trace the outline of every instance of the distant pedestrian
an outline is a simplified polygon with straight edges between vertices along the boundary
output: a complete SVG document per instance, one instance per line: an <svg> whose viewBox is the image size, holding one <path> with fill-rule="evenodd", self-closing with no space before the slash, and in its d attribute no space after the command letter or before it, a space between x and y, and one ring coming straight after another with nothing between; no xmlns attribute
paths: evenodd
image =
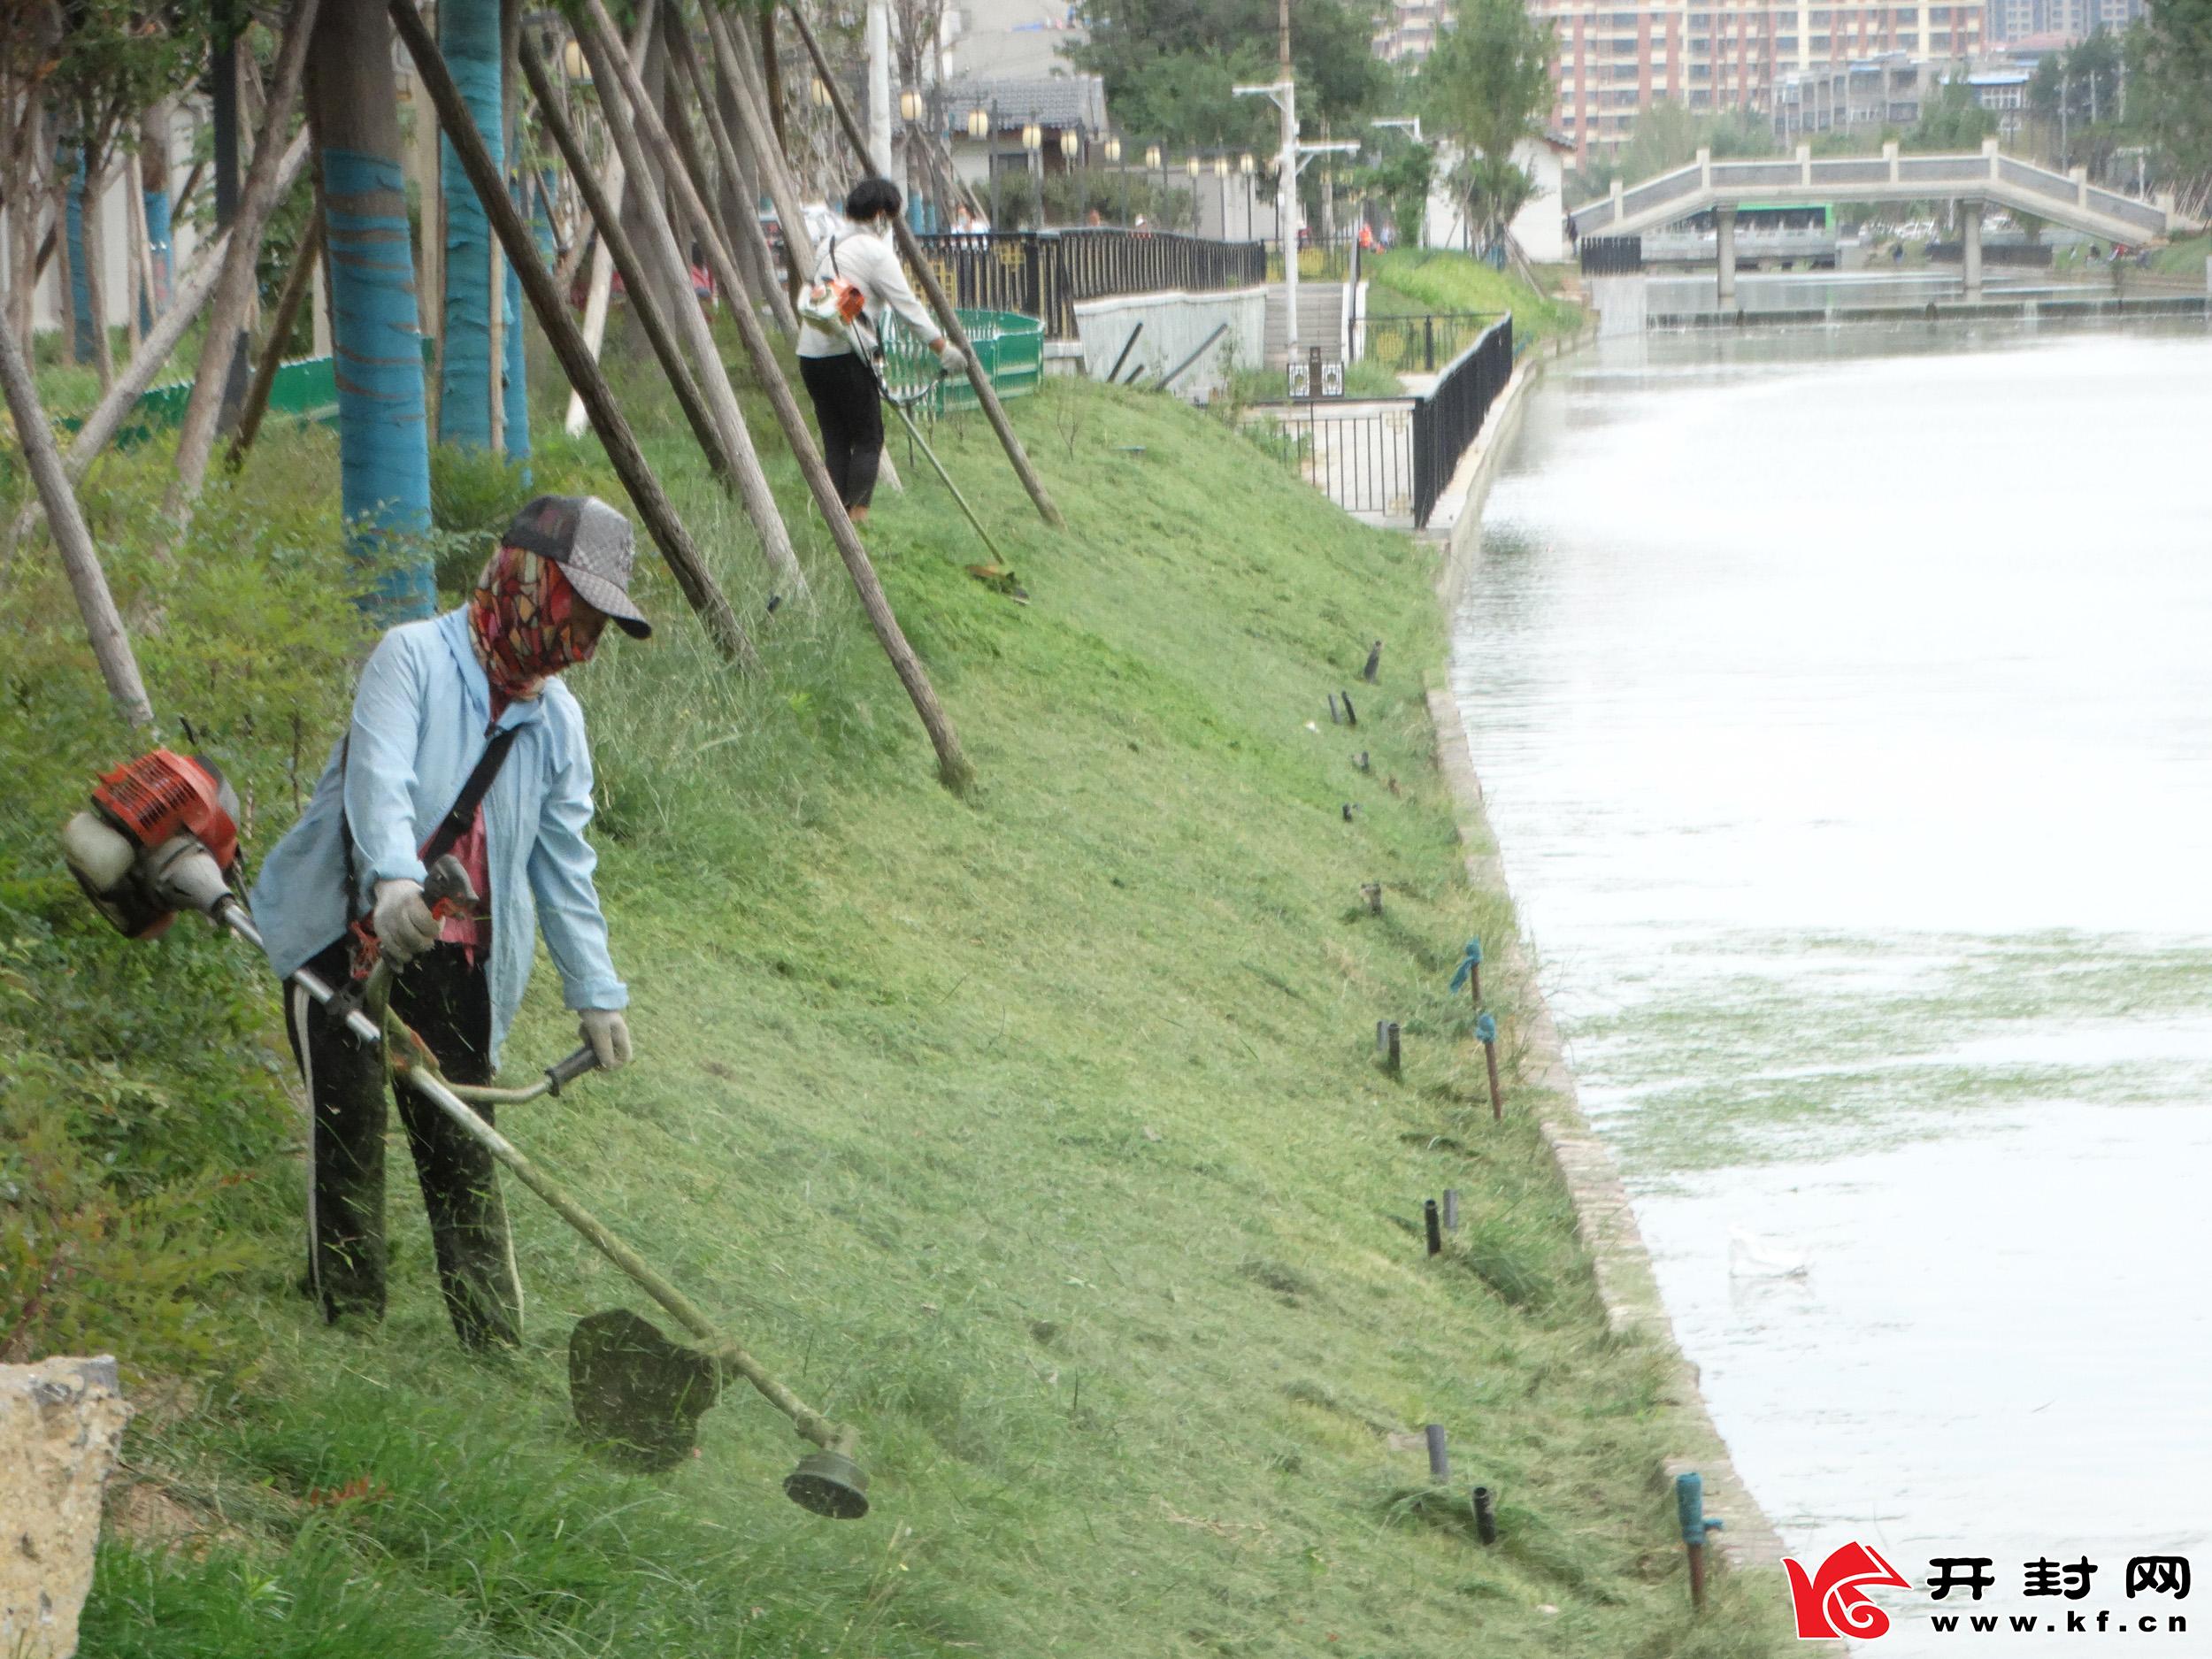
<svg viewBox="0 0 2212 1659"><path fill-rule="evenodd" d="M1570 245L1571 257L1578 257L1578 227L1575 216L1571 212L1566 219L1566 231Z"/></svg>

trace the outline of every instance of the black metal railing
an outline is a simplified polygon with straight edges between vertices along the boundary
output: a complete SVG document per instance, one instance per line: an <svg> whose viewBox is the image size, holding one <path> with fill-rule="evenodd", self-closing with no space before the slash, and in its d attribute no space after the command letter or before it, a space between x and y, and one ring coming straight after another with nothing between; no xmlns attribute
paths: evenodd
<svg viewBox="0 0 2212 1659"><path fill-rule="evenodd" d="M1412 434L1413 505L1415 524L1425 526L1438 497L1471 443L1479 433L1489 407L1509 380L1513 368L1512 326L1509 313L1494 325L1442 374L1432 392L1415 407Z"/></svg>
<svg viewBox="0 0 2212 1659"><path fill-rule="evenodd" d="M1210 291L1256 285L1266 280L1267 257L1263 243L1221 242L1180 234L1105 227L1073 227L1064 230L936 234L918 239L938 277L960 307L1017 311L1042 320L1048 338L1074 338L1076 303L1108 296L1180 289Z"/></svg>
<svg viewBox="0 0 2212 1659"><path fill-rule="evenodd" d="M1640 235L1601 237L1583 236L1578 243L1579 267L1586 275L1637 274L1644 270L1642 239Z"/></svg>
<svg viewBox="0 0 2212 1659"><path fill-rule="evenodd" d="M1448 364L1487 326L1498 319L1500 312L1372 316L1363 319L1363 359L1378 362L1398 373L1435 373L1440 364Z"/></svg>
<svg viewBox="0 0 2212 1659"><path fill-rule="evenodd" d="M1252 407L1271 424L1253 434L1262 446L1348 511L1425 527L1442 490L1483 426L1488 409L1510 379L1514 364L1510 314L1495 319L1446 369L1428 396L1371 399L1311 397Z"/></svg>

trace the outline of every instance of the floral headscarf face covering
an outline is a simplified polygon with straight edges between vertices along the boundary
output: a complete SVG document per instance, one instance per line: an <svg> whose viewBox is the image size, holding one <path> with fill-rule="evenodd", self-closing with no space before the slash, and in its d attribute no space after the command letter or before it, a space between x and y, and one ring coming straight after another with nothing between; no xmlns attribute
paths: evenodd
<svg viewBox="0 0 2212 1659"><path fill-rule="evenodd" d="M529 700L541 693L547 679L571 665L588 661L595 649L605 618L574 593L557 563L520 549L503 545L493 554L481 572L469 604L469 626L476 654L495 692L511 701Z"/></svg>

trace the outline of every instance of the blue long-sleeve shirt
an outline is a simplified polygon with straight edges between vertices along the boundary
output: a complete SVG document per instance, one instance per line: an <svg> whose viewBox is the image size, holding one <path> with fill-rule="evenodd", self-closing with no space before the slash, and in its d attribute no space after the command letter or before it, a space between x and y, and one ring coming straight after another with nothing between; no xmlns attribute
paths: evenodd
<svg viewBox="0 0 2212 1659"><path fill-rule="evenodd" d="M491 926L488 972L492 1010L491 1057L495 1064L527 983L536 932L541 930L572 1009L626 1007L627 989L615 975L593 875L596 856L584 836L592 811L593 776L580 707L557 678L535 700L511 703L493 722L488 682L469 641L465 609L388 632L363 668L346 744L335 746L304 815L265 859L250 899L274 969L287 976L344 934L347 924L341 822L352 833L358 914L370 907L376 881L426 877L418 850L454 803L495 729L521 728L484 802Z"/></svg>

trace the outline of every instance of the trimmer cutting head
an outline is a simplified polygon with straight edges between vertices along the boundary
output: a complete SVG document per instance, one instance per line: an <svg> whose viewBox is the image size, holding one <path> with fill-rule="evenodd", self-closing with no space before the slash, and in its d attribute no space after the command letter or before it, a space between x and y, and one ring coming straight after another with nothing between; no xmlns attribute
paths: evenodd
<svg viewBox="0 0 2212 1659"><path fill-rule="evenodd" d="M647 1319L618 1308L588 1316L573 1328L568 1347L572 1409L582 1433L621 1459L650 1471L673 1467L695 1450L698 1420L719 1396L719 1370L711 1356L664 1338Z"/></svg>
<svg viewBox="0 0 2212 1659"><path fill-rule="evenodd" d="M855 1519L865 1517L869 1508L866 1476L853 1459L837 1451L821 1450L805 1455L783 1485L792 1501L814 1514L834 1519Z"/></svg>

